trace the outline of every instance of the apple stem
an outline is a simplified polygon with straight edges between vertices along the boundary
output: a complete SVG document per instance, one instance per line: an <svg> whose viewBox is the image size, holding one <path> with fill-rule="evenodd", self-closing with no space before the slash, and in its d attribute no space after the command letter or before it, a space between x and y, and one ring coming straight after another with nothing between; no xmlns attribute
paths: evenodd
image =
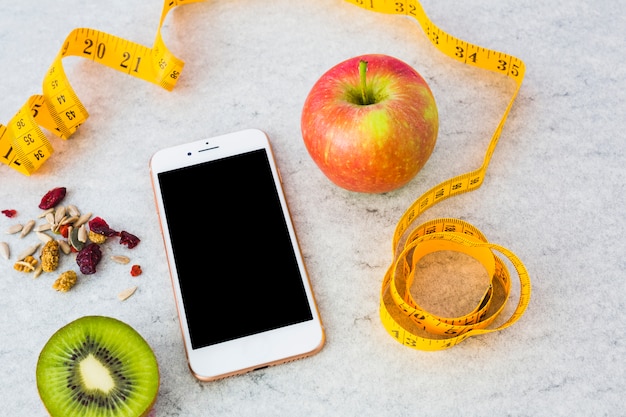
<svg viewBox="0 0 626 417"><path fill-rule="evenodd" d="M364 60L360 60L359 64L359 68L361 88L361 92L362 104L366 105L370 104L368 99L367 96L366 73L367 72L368 62Z"/></svg>

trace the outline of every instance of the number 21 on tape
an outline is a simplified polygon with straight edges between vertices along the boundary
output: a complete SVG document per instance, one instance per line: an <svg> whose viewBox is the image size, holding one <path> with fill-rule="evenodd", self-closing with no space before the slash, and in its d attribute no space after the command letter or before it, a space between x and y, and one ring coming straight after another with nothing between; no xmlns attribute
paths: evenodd
<svg viewBox="0 0 626 417"><path fill-rule="evenodd" d="M169 52L162 39L161 28L169 11L179 5L197 2L205 0L165 0L163 7L161 17L154 44L151 48L96 30L84 28L74 29L67 37L61 49L44 77L42 94L32 96L6 125L0 124L0 161L26 175L33 174L52 154L54 150L41 129L41 126L60 138L68 139L89 116L87 111L71 87L62 64L62 59L67 56L76 56L85 58L138 78L154 83L169 91L173 89L181 73L184 63Z"/></svg>

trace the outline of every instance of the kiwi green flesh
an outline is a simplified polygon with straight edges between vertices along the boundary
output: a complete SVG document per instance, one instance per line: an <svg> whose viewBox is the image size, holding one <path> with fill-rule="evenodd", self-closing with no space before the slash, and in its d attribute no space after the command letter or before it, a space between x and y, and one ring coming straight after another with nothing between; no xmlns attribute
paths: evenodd
<svg viewBox="0 0 626 417"><path fill-rule="evenodd" d="M149 412L157 396L159 385L159 373L157 361L153 351L143 337L127 324L113 318L101 316L87 316L78 319L61 328L51 337L42 350L38 360L36 372L37 385L41 399L51 416L118 417L133 417L145 415Z"/></svg>

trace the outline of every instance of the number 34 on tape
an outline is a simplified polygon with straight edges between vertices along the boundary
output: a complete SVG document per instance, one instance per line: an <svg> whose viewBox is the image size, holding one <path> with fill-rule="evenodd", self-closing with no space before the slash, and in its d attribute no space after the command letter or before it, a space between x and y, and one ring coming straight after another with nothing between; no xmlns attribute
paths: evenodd
<svg viewBox="0 0 626 417"><path fill-rule="evenodd" d="M168 90L173 89L182 70L184 63L169 52L164 43L161 34L161 28L168 12L178 5L202 1L204 0L166 0L163 7L161 18L155 41L151 48L96 30L84 28L74 29L67 37L61 49L43 79L43 94L31 96L10 121L5 125L0 124L0 160L14 169L26 175L32 174L53 154L53 148L40 127L63 139L68 139L88 117L88 113L69 83L62 64L62 58L69 56L76 56L85 58L130 75L156 84Z"/></svg>
<svg viewBox="0 0 626 417"><path fill-rule="evenodd" d="M525 266L514 253L499 245L489 242L478 229L466 222L456 219L436 219L414 227L415 220L429 208L450 197L475 190L482 185L490 161L513 103L520 89L525 72L525 64L516 57L475 45L454 37L438 28L427 16L417 0L346 0L360 7L376 12L404 15L415 19L436 49L450 57L465 64L504 75L513 80L517 87L491 139L482 164L479 168L447 180L424 193L405 211L396 228L393 239L394 259L384 278L380 300L380 316L385 329L400 343L418 350L442 350L456 345L469 337L498 331L507 328L518 320L529 305L531 290L530 278ZM474 309L459 317L441 317L421 307L410 290L419 273L418 261L427 255L441 251L460 252L473 258L481 264L489 277L483 296L478 300ZM514 267L519 280L519 293L518 302L508 319L497 322L498 315L503 312L511 291L511 280L507 268L495 251L505 256ZM412 229L402 245L402 237Z"/></svg>

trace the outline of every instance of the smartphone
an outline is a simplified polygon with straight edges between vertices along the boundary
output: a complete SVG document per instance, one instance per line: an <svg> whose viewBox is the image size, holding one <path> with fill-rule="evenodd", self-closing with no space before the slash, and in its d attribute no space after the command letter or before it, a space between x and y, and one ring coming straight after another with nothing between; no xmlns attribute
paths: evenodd
<svg viewBox="0 0 626 417"><path fill-rule="evenodd" d="M323 326L289 212L279 173L268 136L259 129L248 129L160 150L150 159L150 173L188 364L193 375L200 380L209 381L313 355L321 349L325 341Z"/></svg>

